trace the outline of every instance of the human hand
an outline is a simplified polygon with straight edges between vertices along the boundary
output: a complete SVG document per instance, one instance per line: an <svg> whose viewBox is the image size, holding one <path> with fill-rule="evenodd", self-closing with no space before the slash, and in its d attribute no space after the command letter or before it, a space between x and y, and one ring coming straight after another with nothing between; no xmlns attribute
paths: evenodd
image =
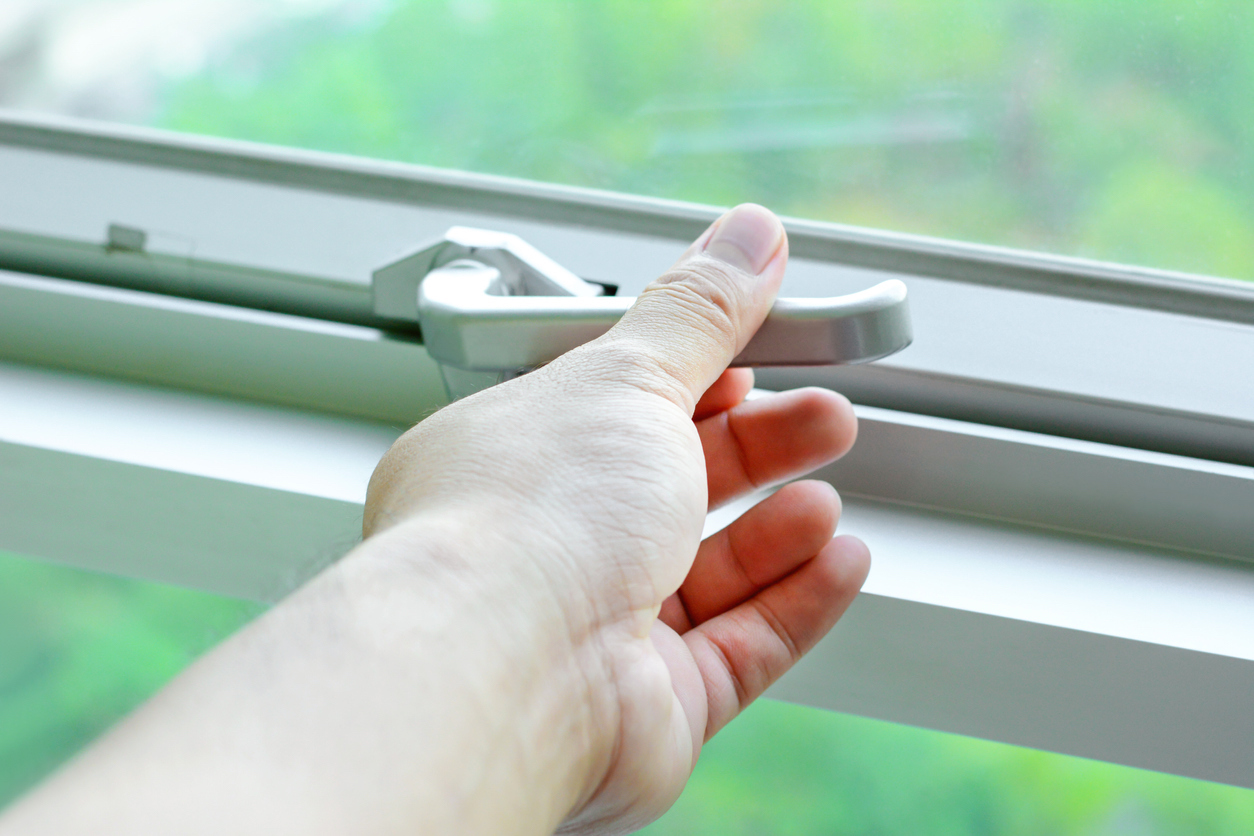
<svg viewBox="0 0 1254 836"><path fill-rule="evenodd" d="M831 539L840 505L833 490L819 482L789 484L723 531L700 543L706 511L753 489L789 479L841 455L853 442L856 424L848 401L827 391L805 390L745 402L753 374L725 367L763 321L780 283L788 251L782 228L769 211L749 205L723 216L609 333L535 372L447 407L402 437L379 465L368 492L364 543L203 658L0 818L0 833L471 834L613 833L634 829L667 810L686 782L704 741L741 711L829 629L859 589L868 568L868 552L853 538Z"/></svg>
<svg viewBox="0 0 1254 836"><path fill-rule="evenodd" d="M853 537L832 538L841 507L835 491L821 481L789 484L704 543L700 537L707 511L760 487L795 477L842 455L853 444L857 424L847 399L813 388L745 402L753 378L751 370L725 368L765 319L783 277L788 243L778 219L762 208L746 204L719 219L604 337L568 353L544 368L451 405L409 431L384 458L371 482L364 533L389 541L394 556L439 530L443 547L421 557L455 571L491 629L507 635L524 624L547 624L534 645L534 681L567 683L562 693L542 698L562 707L586 749L569 755L579 765L553 778L566 782L556 814L569 832L628 832L654 819L672 804L687 780L704 741L729 722L827 632L857 593L869 568L868 550ZM485 696L484 714L517 710Z"/></svg>

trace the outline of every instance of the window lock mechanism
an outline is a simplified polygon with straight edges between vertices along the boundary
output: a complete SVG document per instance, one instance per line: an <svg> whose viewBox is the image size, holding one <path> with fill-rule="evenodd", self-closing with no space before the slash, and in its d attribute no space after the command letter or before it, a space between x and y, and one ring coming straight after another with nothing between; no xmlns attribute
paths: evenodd
<svg viewBox="0 0 1254 836"><path fill-rule="evenodd" d="M374 312L382 318L418 323L427 352L439 364L450 398L460 398L540 366L607 331L636 300L632 298L605 295L605 287L578 277L513 234L453 226L442 239L374 272L372 279ZM892 279L860 292L829 298L778 298L763 325L731 365L738 366L807 366L864 363L886 357L910 345L912 336L905 284Z"/></svg>

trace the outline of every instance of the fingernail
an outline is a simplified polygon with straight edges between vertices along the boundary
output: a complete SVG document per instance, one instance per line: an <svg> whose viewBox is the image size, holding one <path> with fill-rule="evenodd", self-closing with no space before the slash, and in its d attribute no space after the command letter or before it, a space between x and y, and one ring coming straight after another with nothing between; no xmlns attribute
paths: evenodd
<svg viewBox="0 0 1254 836"><path fill-rule="evenodd" d="M759 275L779 249L784 232L779 220L768 210L755 204L742 204L724 216L704 250L706 254L753 275Z"/></svg>

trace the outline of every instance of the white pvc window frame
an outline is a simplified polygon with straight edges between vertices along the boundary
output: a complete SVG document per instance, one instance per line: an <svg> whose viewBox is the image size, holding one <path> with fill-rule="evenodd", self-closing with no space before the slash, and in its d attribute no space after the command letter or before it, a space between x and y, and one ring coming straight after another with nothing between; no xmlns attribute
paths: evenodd
<svg viewBox="0 0 1254 836"><path fill-rule="evenodd" d="M866 538L876 559L866 590L835 632L771 693L783 699L1254 788L1254 449L1254 290L1246 285L790 220L793 259L785 292L799 296L848 292L893 275L910 285L918 338L911 350L870 368L763 372L760 385L826 384L847 391L859 406L861 435L853 454L823 472L845 498L843 529ZM417 337L369 316L369 271L459 223L516 233L582 276L619 285L630 295L667 266L714 215L713 209L302 152L121 129L11 117L0 121L0 279L0 548L36 557L270 601L352 546L368 472L392 438L443 401L438 375ZM105 245L110 223L147 232L142 253Z"/></svg>

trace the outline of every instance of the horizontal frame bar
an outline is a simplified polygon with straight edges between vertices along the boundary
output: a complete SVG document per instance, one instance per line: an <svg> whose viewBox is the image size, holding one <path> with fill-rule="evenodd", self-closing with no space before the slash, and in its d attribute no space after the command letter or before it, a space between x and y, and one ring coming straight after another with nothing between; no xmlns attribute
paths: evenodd
<svg viewBox="0 0 1254 836"><path fill-rule="evenodd" d="M1254 466L1254 422L1078 394L900 367L890 363L850 367L761 369L756 378L762 387L777 390L816 385L840 392L859 404L965 422L1246 466Z"/></svg>
<svg viewBox="0 0 1254 836"><path fill-rule="evenodd" d="M326 153L9 111L0 115L0 145L18 146L283 185L353 196L506 215L524 215L535 220L668 238L685 243L697 237L722 211L713 207ZM858 267L1121 305L1153 309L1254 325L1254 286L1250 283L790 218L786 220L793 255Z"/></svg>
<svg viewBox="0 0 1254 836"><path fill-rule="evenodd" d="M0 360L73 370L255 401L368 419L404 429L446 401L438 367L418 343L375 329L63 280L0 271Z"/></svg>
<svg viewBox="0 0 1254 836"><path fill-rule="evenodd" d="M388 197L353 197L249 180L224 162L213 176L49 152L47 148L0 146L16 188L30 200L31 228L0 230L0 256L27 272L73 277L84 287L100 282L162 294L366 327L404 341L418 337L414 324L380 320L371 310L370 272L430 237L442 235L451 224L470 224L516 233L579 273L618 285L627 296L638 292L684 248L676 219L704 208L287 150L242 147L257 165L292 163L351 178L363 172L431 185L433 200L455 185L468 207L475 189L484 188L472 213L437 203L391 201ZM899 276L909 284L917 343L904 353L869 367L765 371L759 378L770 388L817 383L835 388L868 405L1238 464L1254 465L1254 396L1230 383L1245 374L1242 358L1254 353L1254 326L1165 312L873 269L806 257L795 246L784 295L807 297L855 292ZM73 354L98 373L134 375L133 352L110 371L107 329L84 314L77 321L101 337L96 351L83 353L51 345L60 337L72 341L48 306L42 333L28 324L2 336L15 359L66 365ZM105 131L115 150L157 147L194 152L209 160L231 160L232 143L158 135L112 127ZM117 220L160 231L162 223L187 240L138 252L108 245L104 228ZM226 376L190 373L209 365L172 337L164 348L188 361L161 369L161 381L194 389L227 387ZM85 196L76 216L37 196L44 181L73 182ZM585 213L580 208L603 205L666 221L651 238L630 230L643 228L625 215ZM84 155L94 146L95 128L57 133ZM30 231L73 215L65 233L100 241L58 239ZM543 221L542 204L551 198L570 209L565 226ZM363 384L354 398L329 408L359 410ZM495 214L501 194L510 194L509 215ZM381 371L360 378L387 390ZM13 209L5 223L20 227L25 216ZM278 402L295 403L280 384ZM844 228L818 225L839 239ZM329 347L323 361L335 369L334 353ZM886 242L901 236L866 232ZM594 225L622 221L628 229ZM189 372L181 384L174 371ZM250 397L267 397L261 386Z"/></svg>

